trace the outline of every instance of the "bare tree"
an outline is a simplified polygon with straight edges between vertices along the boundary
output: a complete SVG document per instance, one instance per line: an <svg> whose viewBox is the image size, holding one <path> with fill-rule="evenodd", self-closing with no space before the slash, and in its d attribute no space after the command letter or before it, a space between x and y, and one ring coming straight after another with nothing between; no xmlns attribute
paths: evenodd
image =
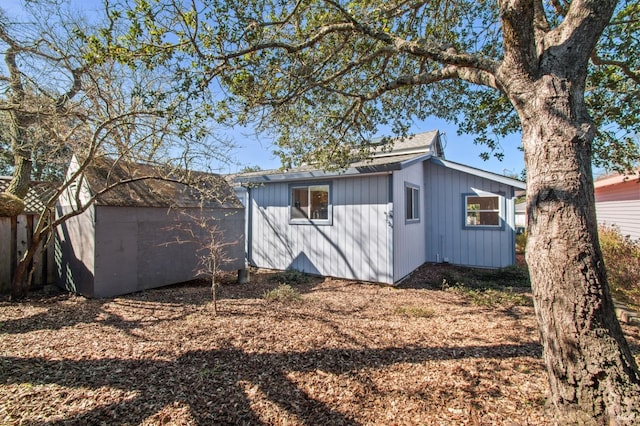
<svg viewBox="0 0 640 426"><path fill-rule="evenodd" d="M174 244L187 244L195 246L200 268L195 271L196 275L207 277L210 281L214 314L218 314L217 305L217 280L224 266L234 260L228 253L229 248L239 243L238 239L231 239L224 231L219 218L208 216L204 210L200 209L197 215L186 210L180 210L184 219L170 228L172 232L178 231Z"/></svg>
<svg viewBox="0 0 640 426"><path fill-rule="evenodd" d="M0 65L0 112L7 120L0 130L14 163L7 167L12 173L12 179L6 192L0 193L0 216L17 216L24 208L24 197L35 174L46 167L49 177L64 178L46 201L44 210L35 224L32 240L16 269L12 286L12 297L23 297L30 285L28 269L38 248L50 240L54 228L66 220L85 211L98 197L116 186L146 179L189 180L189 168L210 166L212 159L225 161L232 146L227 140L216 138L206 108L197 96L185 96L170 70L162 67L147 68L133 62L122 64L110 58L97 59L88 53L93 27L76 12L33 1L26 10L26 18L11 19L0 10L0 49L5 65ZM84 171L102 158L162 165L162 175L139 176L122 176L89 194L83 194ZM62 195L74 201L72 209L61 214L54 212L57 203ZM73 154L77 159L77 168L64 174ZM114 33L118 31L106 16L106 22Z"/></svg>

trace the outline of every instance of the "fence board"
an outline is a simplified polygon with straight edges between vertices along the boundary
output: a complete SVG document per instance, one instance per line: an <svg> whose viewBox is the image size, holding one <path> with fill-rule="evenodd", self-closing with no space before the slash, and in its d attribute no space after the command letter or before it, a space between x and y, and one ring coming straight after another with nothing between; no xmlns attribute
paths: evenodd
<svg viewBox="0 0 640 426"><path fill-rule="evenodd" d="M10 287L12 272L12 264L11 260L12 256L12 240L11 235L12 225L11 227L12 218L6 217L0 217L0 292L7 292Z"/></svg>
<svg viewBox="0 0 640 426"><path fill-rule="evenodd" d="M23 214L13 218L0 217L0 293L7 293L10 291L12 279L19 259L23 256L29 246L35 221L38 220L36 216L31 214L27 215ZM55 274L53 252L53 244L49 244L48 248L39 250L37 254L36 268L34 272L31 289L40 288L46 285L55 283Z"/></svg>

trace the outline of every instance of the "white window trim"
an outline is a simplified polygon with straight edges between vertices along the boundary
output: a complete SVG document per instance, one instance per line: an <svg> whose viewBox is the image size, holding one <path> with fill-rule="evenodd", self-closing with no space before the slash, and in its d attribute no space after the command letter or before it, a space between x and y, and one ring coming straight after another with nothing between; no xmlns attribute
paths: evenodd
<svg viewBox="0 0 640 426"><path fill-rule="evenodd" d="M420 186L418 185L406 182L404 184L404 193L405 219L405 223L409 224L414 223L420 223L421 219L420 196ZM413 214L417 208L417 217L413 217L409 218L409 212L407 208L407 192L408 188L412 190L412 206L411 213Z"/></svg>
<svg viewBox="0 0 640 426"><path fill-rule="evenodd" d="M302 182L288 185L288 212L289 224L302 225L307 225L311 224L316 225L333 225L332 183L324 181L322 182ZM310 187L326 186L328 190L328 194L327 219L299 218L293 218L291 213L293 198L293 190L298 189L307 188L307 196L310 197ZM311 205L310 199L308 199L308 205Z"/></svg>
<svg viewBox="0 0 640 426"><path fill-rule="evenodd" d="M463 229L494 230L504 230L505 226L504 213L505 197L503 193L494 193L482 191L475 191L477 192L463 194L462 198L464 214L463 215ZM469 197L490 197L498 199L498 210L480 210L473 212L495 212L497 211L499 224L495 225L475 225L467 223L467 218L470 211L467 209L468 205L467 201Z"/></svg>

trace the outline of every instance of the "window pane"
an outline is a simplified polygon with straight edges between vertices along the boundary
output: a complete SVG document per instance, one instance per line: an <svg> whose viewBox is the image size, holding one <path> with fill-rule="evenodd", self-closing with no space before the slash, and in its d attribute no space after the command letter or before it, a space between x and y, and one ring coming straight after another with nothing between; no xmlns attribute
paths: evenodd
<svg viewBox="0 0 640 426"><path fill-rule="evenodd" d="M499 221L499 216L498 212L481 212L479 217L479 225L493 226L497 226L500 224Z"/></svg>
<svg viewBox="0 0 640 426"><path fill-rule="evenodd" d="M478 196L468 196L466 199L466 224L472 226L500 226L499 205L499 196L488 196L484 197Z"/></svg>
<svg viewBox="0 0 640 426"><path fill-rule="evenodd" d="M409 219L413 219L413 193L412 188L406 186L405 190L406 194L405 193L406 205L406 218Z"/></svg>
<svg viewBox="0 0 640 426"><path fill-rule="evenodd" d="M310 194L311 205L310 212L311 219L328 219L328 215L329 187L326 185L321 185L319 186L313 186L309 188Z"/></svg>
<svg viewBox="0 0 640 426"><path fill-rule="evenodd" d="M467 197L467 210L499 210L499 201L498 197L493 196L483 197L474 196L472 197Z"/></svg>
<svg viewBox="0 0 640 426"><path fill-rule="evenodd" d="M479 225L479 213L477 212L467 212L466 224L471 226L478 225Z"/></svg>
<svg viewBox="0 0 640 426"><path fill-rule="evenodd" d="M414 187L406 186L405 189L405 204L406 220L418 220L420 212L419 209L419 189Z"/></svg>
<svg viewBox="0 0 640 426"><path fill-rule="evenodd" d="M292 189L291 206L291 219L303 219L308 218L308 187L301 187Z"/></svg>

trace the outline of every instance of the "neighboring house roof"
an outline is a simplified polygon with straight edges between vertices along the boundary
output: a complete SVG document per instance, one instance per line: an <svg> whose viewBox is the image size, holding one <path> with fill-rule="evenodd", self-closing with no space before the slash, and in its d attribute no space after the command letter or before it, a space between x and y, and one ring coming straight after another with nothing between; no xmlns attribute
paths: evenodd
<svg viewBox="0 0 640 426"><path fill-rule="evenodd" d="M24 200L25 202L25 208L24 213L29 214L40 214L44 209L46 204L51 196L54 194L58 184L54 182L36 181L30 183L30 187ZM8 176L0 176L0 192L6 191L9 186L12 177Z"/></svg>
<svg viewBox="0 0 640 426"><path fill-rule="evenodd" d="M375 148L370 158L352 162L345 168L337 170L323 170L314 165L306 165L289 170L283 170L277 169L240 174L234 177L234 182L244 184L289 181L295 180L318 179L332 177L343 177L367 173L375 173L388 172L401 169L415 163L431 157L441 157L443 153L438 130L434 130L409 137L393 140L390 146Z"/></svg>
<svg viewBox="0 0 640 426"><path fill-rule="evenodd" d="M597 178L594 182L594 186L596 189L627 182L634 181L640 182L640 169L628 174L616 174L604 176Z"/></svg>
<svg viewBox="0 0 640 426"><path fill-rule="evenodd" d="M96 204L111 206L142 207L192 207L215 208L243 208L231 187L221 175L200 172L188 172L181 178L174 173L159 166L147 164L139 164L105 158L96 158L84 173L90 189L94 194L112 185L114 186L96 198ZM139 179L131 182L125 182L131 179ZM182 183L184 180L190 184Z"/></svg>

